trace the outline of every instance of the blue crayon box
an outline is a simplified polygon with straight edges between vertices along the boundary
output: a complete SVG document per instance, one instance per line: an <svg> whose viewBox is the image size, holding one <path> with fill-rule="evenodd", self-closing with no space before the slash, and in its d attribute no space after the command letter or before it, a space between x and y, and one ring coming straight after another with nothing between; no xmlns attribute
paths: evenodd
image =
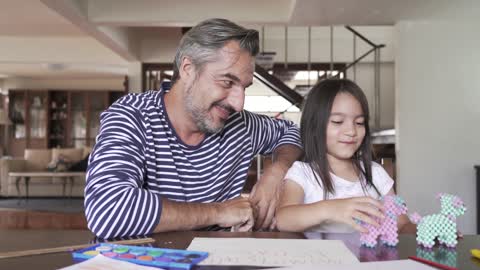
<svg viewBox="0 0 480 270"><path fill-rule="evenodd" d="M120 245L105 243L100 244L76 251L72 253L74 259L79 260L84 260L92 258L99 254L111 258L130 262L142 265L166 268L185 269L190 269L193 265L197 264L208 257L208 253L204 252L170 249L125 245Z"/></svg>

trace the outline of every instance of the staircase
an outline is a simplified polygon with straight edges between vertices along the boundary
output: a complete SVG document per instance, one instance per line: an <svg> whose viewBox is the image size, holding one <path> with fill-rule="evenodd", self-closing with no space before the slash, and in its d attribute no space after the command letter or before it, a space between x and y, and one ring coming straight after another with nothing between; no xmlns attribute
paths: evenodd
<svg viewBox="0 0 480 270"><path fill-rule="evenodd" d="M311 27L307 27L308 31L308 47L307 51L308 57L306 65L303 62L305 69L301 72L307 72L307 85L296 85L292 88L285 83L300 70L296 70L290 66L299 66L299 63L292 64L287 62L288 48L288 27L285 28L285 61L283 64L282 76L277 76L280 72L275 68L276 64L280 67L281 63L276 63L268 66L273 68L268 70L257 64L256 66L255 77L270 89L290 102L294 106L300 106L303 101L303 97L316 82L328 78L345 78L348 70L353 68L353 78L354 82L356 78L356 65L368 56L372 54L374 55L374 107L374 113L372 116L374 123L372 130L380 130L380 50L386 46L383 44L376 44L357 31L352 27L348 25L344 27L353 35L353 41L352 48L354 52L354 56L351 63L338 63L334 61L334 38L333 27L330 27L330 63L311 63ZM356 57L357 38L361 40L370 46L369 50L360 56ZM265 52L265 30L262 26L261 54L276 54L279 52L271 51ZM312 72L318 76L311 79ZM284 112L279 112L279 115L285 113L288 108ZM323 65L321 69L319 67Z"/></svg>

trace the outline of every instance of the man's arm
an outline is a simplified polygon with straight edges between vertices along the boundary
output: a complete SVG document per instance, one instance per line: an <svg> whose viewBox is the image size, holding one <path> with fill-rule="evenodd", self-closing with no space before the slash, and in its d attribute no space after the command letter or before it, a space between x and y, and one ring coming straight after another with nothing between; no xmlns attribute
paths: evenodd
<svg viewBox="0 0 480 270"><path fill-rule="evenodd" d="M298 159L302 153L302 149L295 145L287 144L279 146L274 152L273 157L273 163L265 169L261 177L254 187L250 196L250 199L255 210L256 217L255 228L257 229L261 228L264 229L273 228L275 225L273 219L277 205L278 204L284 177L294 161Z"/></svg>
<svg viewBox="0 0 480 270"><path fill-rule="evenodd" d="M250 196L255 216L255 228L264 228L275 227L272 222L282 185L282 181L287 171L294 161L298 159L302 153L299 128L293 122L285 120L274 119L268 116L251 113L243 110L242 114L245 120L246 127L252 141L252 146L254 155L258 154L265 155L273 154L273 163L270 168L266 168L261 178L255 185Z"/></svg>
<svg viewBox="0 0 480 270"><path fill-rule="evenodd" d="M143 188L145 173L145 149L146 141L144 127L139 111L129 106L116 103L101 115L100 129L95 146L90 156L87 171L85 193L85 214L89 229L100 238L108 238L149 234L158 223L161 207L161 199L159 195ZM131 97L127 96L122 101Z"/></svg>
<svg viewBox="0 0 480 270"><path fill-rule="evenodd" d="M249 231L253 226L253 211L247 198L239 198L219 203L190 203L176 202L165 199L162 200L162 212L160 222L153 232L189 230L202 228L212 225L218 225L222 227L229 227L239 225L239 231Z"/></svg>

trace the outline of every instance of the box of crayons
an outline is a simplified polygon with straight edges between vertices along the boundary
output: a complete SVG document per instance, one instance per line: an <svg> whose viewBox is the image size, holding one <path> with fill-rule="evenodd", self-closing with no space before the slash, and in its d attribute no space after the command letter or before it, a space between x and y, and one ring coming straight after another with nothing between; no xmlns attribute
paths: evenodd
<svg viewBox="0 0 480 270"><path fill-rule="evenodd" d="M159 248L137 246L112 244L106 243L102 243L91 247L75 251L72 255L77 260L84 260L92 258L99 254L111 258L131 262L136 264L173 269L189 269L196 264L208 257L208 253L204 252Z"/></svg>

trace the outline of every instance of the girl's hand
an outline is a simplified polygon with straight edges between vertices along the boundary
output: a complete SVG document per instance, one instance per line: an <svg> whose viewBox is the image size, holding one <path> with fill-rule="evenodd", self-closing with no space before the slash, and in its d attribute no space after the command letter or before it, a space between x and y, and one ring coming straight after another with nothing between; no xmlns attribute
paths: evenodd
<svg viewBox="0 0 480 270"><path fill-rule="evenodd" d="M368 232L368 230L359 224L356 220L358 220L372 225L377 227L380 225L371 217L374 216L384 219L383 213L384 209L382 204L377 200L370 197L353 197L355 198L338 199L323 201L329 204L327 208L329 220L344 223L350 225L356 230L362 232Z"/></svg>

